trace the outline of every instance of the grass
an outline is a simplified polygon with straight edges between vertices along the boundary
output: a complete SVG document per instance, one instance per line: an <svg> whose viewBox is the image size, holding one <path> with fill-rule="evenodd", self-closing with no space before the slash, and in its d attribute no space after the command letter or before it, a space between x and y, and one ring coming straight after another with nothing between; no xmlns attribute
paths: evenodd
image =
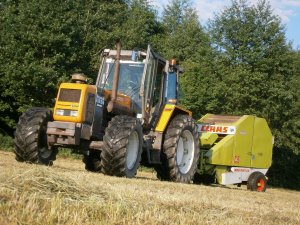
<svg viewBox="0 0 300 225"><path fill-rule="evenodd" d="M249 192L244 188L179 184L158 181L154 172L140 170L135 179L130 179L111 177L84 171L84 164L79 160L59 157L52 167L15 162L13 152L0 152L0 224L265 224L300 224L300 196L299 192L280 189L268 189L266 193Z"/></svg>
<svg viewBox="0 0 300 225"><path fill-rule="evenodd" d="M13 138L7 135L4 135L0 133L0 149L3 151L13 152L14 150L13 142ZM82 155L76 153L74 150L65 148L59 148L59 151L58 156L62 158L63 158L82 159Z"/></svg>

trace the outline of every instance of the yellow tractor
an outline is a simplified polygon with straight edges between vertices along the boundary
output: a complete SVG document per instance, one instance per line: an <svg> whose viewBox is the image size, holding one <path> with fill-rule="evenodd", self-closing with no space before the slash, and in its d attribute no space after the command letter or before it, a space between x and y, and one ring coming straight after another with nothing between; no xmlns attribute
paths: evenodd
<svg viewBox="0 0 300 225"><path fill-rule="evenodd" d="M178 106L178 77L182 70L174 60L168 61L157 55L149 45L147 51L131 50L122 50L119 42L116 50L104 50L101 57L101 64L95 86L87 84L85 75L79 74L72 75L72 83L62 83L59 88L53 112L46 108L31 108L22 114L17 125L14 142L15 148L16 160L21 161L51 165L55 159L59 147L75 149L84 155L85 168L90 171L101 172L108 175L122 176L130 178L135 176L140 163L154 167L160 179L188 183L192 181L199 163L199 136L196 123L192 118L192 112Z"/></svg>

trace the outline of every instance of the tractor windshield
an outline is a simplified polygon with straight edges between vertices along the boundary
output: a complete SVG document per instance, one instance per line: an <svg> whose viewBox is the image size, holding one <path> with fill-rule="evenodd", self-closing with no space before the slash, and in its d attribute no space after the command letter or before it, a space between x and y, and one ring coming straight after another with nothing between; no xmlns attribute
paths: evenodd
<svg viewBox="0 0 300 225"><path fill-rule="evenodd" d="M126 60L120 60L120 70L118 86L118 93L123 94L129 96L132 100L137 106L139 109L141 106L141 102L139 94L141 82L142 77L144 69L144 62L138 62ZM114 60L108 58L103 66L101 72L102 78L100 87L106 90L112 90L113 80L115 65Z"/></svg>

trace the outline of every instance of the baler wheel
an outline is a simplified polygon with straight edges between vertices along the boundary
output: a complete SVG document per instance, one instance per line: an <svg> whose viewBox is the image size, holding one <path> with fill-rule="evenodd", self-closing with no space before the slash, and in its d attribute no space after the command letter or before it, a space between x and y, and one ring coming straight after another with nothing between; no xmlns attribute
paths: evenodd
<svg viewBox="0 0 300 225"><path fill-rule="evenodd" d="M166 180L185 183L189 183L192 182L198 165L200 152L199 145L199 136L196 124L193 119L189 116L185 115L177 115L171 122L168 127L164 137L163 151L161 157L162 164L155 167L157 173L157 177L162 180Z"/></svg>
<svg viewBox="0 0 300 225"><path fill-rule="evenodd" d="M96 172L101 172L101 160L100 156L101 152L99 151L91 151L89 155L84 155L83 161L85 164L85 168L87 171Z"/></svg>
<svg viewBox="0 0 300 225"><path fill-rule="evenodd" d="M261 192L265 192L266 190L267 183L267 179L266 179L265 175L258 171L251 174L248 179L247 185L247 189L253 191Z"/></svg>
<svg viewBox="0 0 300 225"><path fill-rule="evenodd" d="M48 121L52 121L52 111L46 108L42 108L34 107L36 108L31 108L22 114L17 125L15 133L14 146L14 151L16 156L16 160L22 162L38 163L51 166L56 158L57 148L53 147L48 147L46 130Z"/></svg>
<svg viewBox="0 0 300 225"><path fill-rule="evenodd" d="M103 148L101 154L101 171L105 174L115 176L124 176L128 178L131 178L135 176L141 159L142 149L143 140L142 127L140 123L136 118L124 115L115 116L109 123L105 131L105 134L103 139L104 143Z"/></svg>

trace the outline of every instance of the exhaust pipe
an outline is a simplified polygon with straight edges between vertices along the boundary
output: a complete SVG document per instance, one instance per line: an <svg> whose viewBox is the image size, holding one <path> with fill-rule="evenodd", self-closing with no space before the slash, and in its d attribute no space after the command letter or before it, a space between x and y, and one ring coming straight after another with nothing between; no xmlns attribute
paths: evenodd
<svg viewBox="0 0 300 225"><path fill-rule="evenodd" d="M108 112L112 112L113 110L114 104L117 98L118 86L119 81L120 65L121 46L121 42L119 40L116 44L117 52L115 62L115 67L113 81L112 94L111 99L108 104L107 106L107 110Z"/></svg>

